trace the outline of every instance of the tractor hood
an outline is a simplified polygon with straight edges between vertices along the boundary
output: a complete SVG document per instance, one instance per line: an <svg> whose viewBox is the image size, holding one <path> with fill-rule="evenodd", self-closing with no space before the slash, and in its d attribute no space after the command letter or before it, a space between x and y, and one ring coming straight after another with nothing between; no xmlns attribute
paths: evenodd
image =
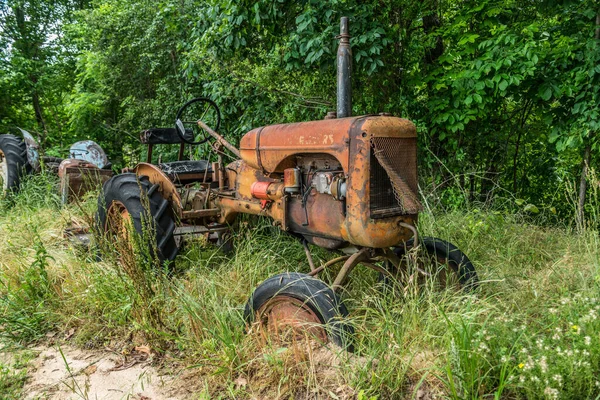
<svg viewBox="0 0 600 400"><path fill-rule="evenodd" d="M355 117L274 125L258 128L249 132L241 139L240 146L241 158L250 166L268 173L282 173L284 169L295 166L295 155L300 154L328 154L336 158L340 163L345 172L348 172L350 140L357 135L361 135L373 137L416 137L416 129L413 123L405 119L387 116L361 116Z"/></svg>

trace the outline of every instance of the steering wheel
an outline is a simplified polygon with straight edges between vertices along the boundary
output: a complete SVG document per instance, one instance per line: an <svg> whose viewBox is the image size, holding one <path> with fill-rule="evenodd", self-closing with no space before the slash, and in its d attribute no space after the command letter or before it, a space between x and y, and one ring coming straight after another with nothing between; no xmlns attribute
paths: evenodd
<svg viewBox="0 0 600 400"><path fill-rule="evenodd" d="M221 120L221 114L219 109L215 102L207 98L199 97L201 98L195 98L185 103L177 112L175 125L177 133L181 140L186 143L192 145L199 145L204 143L210 139L210 135L197 125L197 121L201 120L217 132L219 128ZM201 134L203 138L197 141L194 139ZM191 130L192 136L192 140L188 139Z"/></svg>

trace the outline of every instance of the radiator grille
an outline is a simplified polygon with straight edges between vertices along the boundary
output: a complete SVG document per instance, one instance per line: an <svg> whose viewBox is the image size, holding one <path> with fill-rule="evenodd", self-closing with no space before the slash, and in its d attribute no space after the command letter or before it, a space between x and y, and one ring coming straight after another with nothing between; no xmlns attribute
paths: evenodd
<svg viewBox="0 0 600 400"><path fill-rule="evenodd" d="M418 191L416 149L416 138L400 138L376 137L371 139L370 188L370 208L371 218L381 218L399 215L418 213L422 208L417 195Z"/></svg>

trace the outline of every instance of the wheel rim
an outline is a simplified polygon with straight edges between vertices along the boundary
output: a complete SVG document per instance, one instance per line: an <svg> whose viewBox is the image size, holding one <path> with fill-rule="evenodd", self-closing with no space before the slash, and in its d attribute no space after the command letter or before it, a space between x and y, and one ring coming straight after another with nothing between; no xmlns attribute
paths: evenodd
<svg viewBox="0 0 600 400"><path fill-rule="evenodd" d="M427 282L431 282L436 286L442 288L458 288L461 286L458 278L458 272L450 263L446 257L437 256L428 252L420 257L417 266L417 271L419 274L419 281L426 285Z"/></svg>
<svg viewBox="0 0 600 400"><path fill-rule="evenodd" d="M8 175L7 162L3 152L0 149L0 178L2 190L2 192L6 192L8 188Z"/></svg>
<svg viewBox="0 0 600 400"><path fill-rule="evenodd" d="M266 302L257 312L262 327L267 329L268 333L275 336L285 342L291 342L300 340L308 337L315 338L322 343L327 343L327 333L321 320L308 304L302 301L292 297L284 295L277 295Z"/></svg>
<svg viewBox="0 0 600 400"><path fill-rule="evenodd" d="M123 203L119 201L113 201L109 208L107 212L107 218L106 223L105 230L111 232L124 239L128 240L129 238L127 227L131 220L131 216L127 209Z"/></svg>
<svg viewBox="0 0 600 400"><path fill-rule="evenodd" d="M423 286L430 284L440 289L457 288L461 287L458 268L445 257L430 253L426 248L422 248L417 254L415 259L409 253L401 258L400 270L405 272L399 275L405 275L411 281L415 282L419 285ZM391 261L388 268L392 268Z"/></svg>

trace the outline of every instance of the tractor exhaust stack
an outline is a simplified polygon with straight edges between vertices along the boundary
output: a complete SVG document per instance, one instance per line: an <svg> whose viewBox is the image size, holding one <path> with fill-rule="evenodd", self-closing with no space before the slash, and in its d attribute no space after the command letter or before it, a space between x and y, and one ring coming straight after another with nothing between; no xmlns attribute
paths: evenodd
<svg viewBox="0 0 600 400"><path fill-rule="evenodd" d="M337 118L351 117L352 112L352 90L351 86L352 66L352 53L350 45L350 41L348 17L342 17L340 24L340 34L338 37L340 40L337 55Z"/></svg>

